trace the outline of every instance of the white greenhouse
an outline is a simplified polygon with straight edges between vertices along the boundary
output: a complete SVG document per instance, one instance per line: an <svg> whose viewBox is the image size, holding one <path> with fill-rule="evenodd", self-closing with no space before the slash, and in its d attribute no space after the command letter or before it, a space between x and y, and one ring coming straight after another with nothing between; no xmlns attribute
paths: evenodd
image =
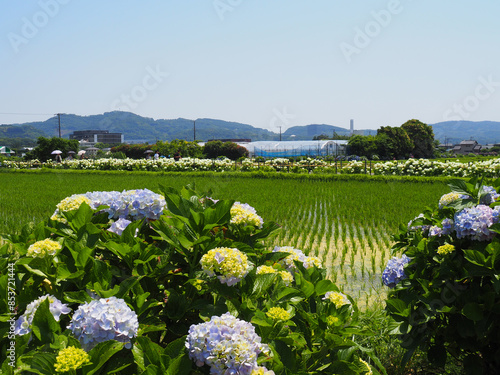
<svg viewBox="0 0 500 375"><path fill-rule="evenodd" d="M250 157L254 157L261 156L266 158L307 156L311 157L324 156L330 156L345 155L345 152L348 141L346 140L313 140L309 141L260 141L245 143L239 143L239 145L247 148Z"/></svg>

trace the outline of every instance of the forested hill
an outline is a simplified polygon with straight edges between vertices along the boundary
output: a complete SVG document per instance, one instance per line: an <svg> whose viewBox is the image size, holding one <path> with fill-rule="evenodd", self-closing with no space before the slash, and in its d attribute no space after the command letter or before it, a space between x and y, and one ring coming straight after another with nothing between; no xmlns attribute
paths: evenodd
<svg viewBox="0 0 500 375"><path fill-rule="evenodd" d="M431 125L433 128L435 138L443 142L454 144L458 143L463 140L467 140L472 139L483 145L488 144L500 143L500 122L488 121L475 122L469 121L449 121L445 122L442 122Z"/></svg>
<svg viewBox="0 0 500 375"><path fill-rule="evenodd" d="M34 146L38 137L44 136L44 132L31 125L22 125L18 126L14 125L0 125L0 146L8 146L14 148Z"/></svg>
<svg viewBox="0 0 500 375"><path fill-rule="evenodd" d="M84 116L69 114L61 114L61 135L67 139L74 130L107 130L111 132L123 133L126 142L146 142L153 143L157 140L169 141L175 139L183 139L192 141L195 135L197 140L206 141L212 139L249 139L253 141L266 140L279 140L280 136L278 126L274 132L240 123L207 118L197 119L195 125L193 120L180 118L176 119L154 119L140 116L129 112L114 111L98 115ZM500 122L484 121L480 122L462 121L453 121L432 124L435 136L440 142L457 143L463 140L474 139L481 144L500 143ZM35 141L38 136L52 137L59 135L59 126L57 116L45 121L11 125L0 125L0 145L18 146L7 143L5 139L14 138L25 143L28 139ZM324 135L331 136L335 133L342 135L349 135L349 129L325 124L313 124L301 126L295 126L284 129L281 135L282 140L311 140L314 136ZM376 130L363 130L363 135L376 134Z"/></svg>
<svg viewBox="0 0 500 375"><path fill-rule="evenodd" d="M111 133L123 133L126 142L148 142L153 143L157 140L169 141L175 139L184 139L192 141L195 134L197 140L237 138L248 138L254 140L276 140L277 134L264 129L255 128L249 125L233 122L210 119L197 119L196 124L191 120L181 118L175 119L162 119L156 120L131 113L115 111L98 115L84 116L69 114L61 114L61 136L67 139L74 130L107 130ZM58 136L59 126L57 116L42 122L33 122L28 124L42 132L47 137Z"/></svg>

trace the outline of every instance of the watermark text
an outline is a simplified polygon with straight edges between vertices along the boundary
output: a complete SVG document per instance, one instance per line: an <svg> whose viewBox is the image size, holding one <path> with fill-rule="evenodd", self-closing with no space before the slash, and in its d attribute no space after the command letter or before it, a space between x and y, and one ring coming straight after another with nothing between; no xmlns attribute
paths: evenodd
<svg viewBox="0 0 500 375"><path fill-rule="evenodd" d="M451 108L447 109L443 114L443 119L446 121L460 121L468 119L472 113L478 110L481 103L489 99L495 92L498 87L500 87L500 82L493 79L492 75L489 75L486 79L482 76L478 77L478 83L475 88L473 94L466 96L461 102L453 104Z"/></svg>
<svg viewBox="0 0 500 375"><path fill-rule="evenodd" d="M24 17L21 19L22 25L19 33L12 32L8 33L7 37L14 51L18 53L22 45L27 45L29 41L36 37L41 29L47 26L51 19L55 17L59 14L61 6L68 4L71 0L39 0L38 5L40 9L34 13L31 17Z"/></svg>
<svg viewBox="0 0 500 375"><path fill-rule="evenodd" d="M8 315L10 315L9 321L9 327L8 338L9 340L7 350L8 365L15 368L16 358L15 326L16 302L15 279L15 269L14 271L15 263L8 263L7 270L8 279L7 282L7 295Z"/></svg>

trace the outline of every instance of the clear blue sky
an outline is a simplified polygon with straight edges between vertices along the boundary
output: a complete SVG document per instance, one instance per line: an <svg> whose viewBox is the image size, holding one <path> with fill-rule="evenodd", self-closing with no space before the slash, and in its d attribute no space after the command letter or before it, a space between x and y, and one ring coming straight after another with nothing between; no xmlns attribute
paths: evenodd
<svg viewBox="0 0 500 375"><path fill-rule="evenodd" d="M357 129L375 129L381 126L397 126L414 117L428 123L459 119L500 121L500 2L496 0L395 0L351 1L329 0L161 0L142 1L122 0L50 0L30 1L0 0L0 124L42 121L59 112L86 115L123 110L154 118L213 118L244 123L278 132L291 126L322 123L348 128L352 118Z"/></svg>

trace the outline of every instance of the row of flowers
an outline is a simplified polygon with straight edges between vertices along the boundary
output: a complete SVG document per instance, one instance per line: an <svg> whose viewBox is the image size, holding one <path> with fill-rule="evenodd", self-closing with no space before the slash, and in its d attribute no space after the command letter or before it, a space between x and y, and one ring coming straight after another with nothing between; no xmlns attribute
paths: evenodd
<svg viewBox="0 0 500 375"><path fill-rule="evenodd" d="M357 308L354 301L326 278L320 259L291 247L265 248L263 241L279 228L273 223L265 223L253 207L245 203L215 199L186 187L179 191L165 188L163 196L146 189L75 194L61 201L50 219L35 228L26 227L20 235L5 235L6 245L0 248L1 259L16 265L17 269L12 278L18 294L0 321L0 328L16 336L5 335L0 343L5 360L0 366L1 370L30 371L42 374L61 372L102 374L115 373L125 368L132 374L146 373L264 375L299 373L326 373L369 374L376 370L365 360L374 355L349 339L356 331ZM8 328L12 315L16 316L14 326ZM10 352L5 351L15 340L15 348ZM7 275L0 275L0 282L6 282Z"/></svg>
<svg viewBox="0 0 500 375"><path fill-rule="evenodd" d="M285 158L278 158L259 162L254 159L245 159L240 162L235 162L228 159L210 159L184 158L176 162L172 158L150 159L117 159L106 158L102 159L65 160L60 163L51 161L43 163L36 160L28 161L3 161L1 167L9 169L18 169L41 168L87 170L166 171L215 171L219 172L236 170L243 171L277 171L301 173L307 172L322 173L337 173L356 174L371 173L377 175L437 176L450 176L467 177L478 176L495 177L500 175L500 158L481 161L464 163L457 161L443 162L424 159L409 159L403 162L398 161L378 162L353 161L345 162L331 162L320 159L309 158L296 162L291 162Z"/></svg>

